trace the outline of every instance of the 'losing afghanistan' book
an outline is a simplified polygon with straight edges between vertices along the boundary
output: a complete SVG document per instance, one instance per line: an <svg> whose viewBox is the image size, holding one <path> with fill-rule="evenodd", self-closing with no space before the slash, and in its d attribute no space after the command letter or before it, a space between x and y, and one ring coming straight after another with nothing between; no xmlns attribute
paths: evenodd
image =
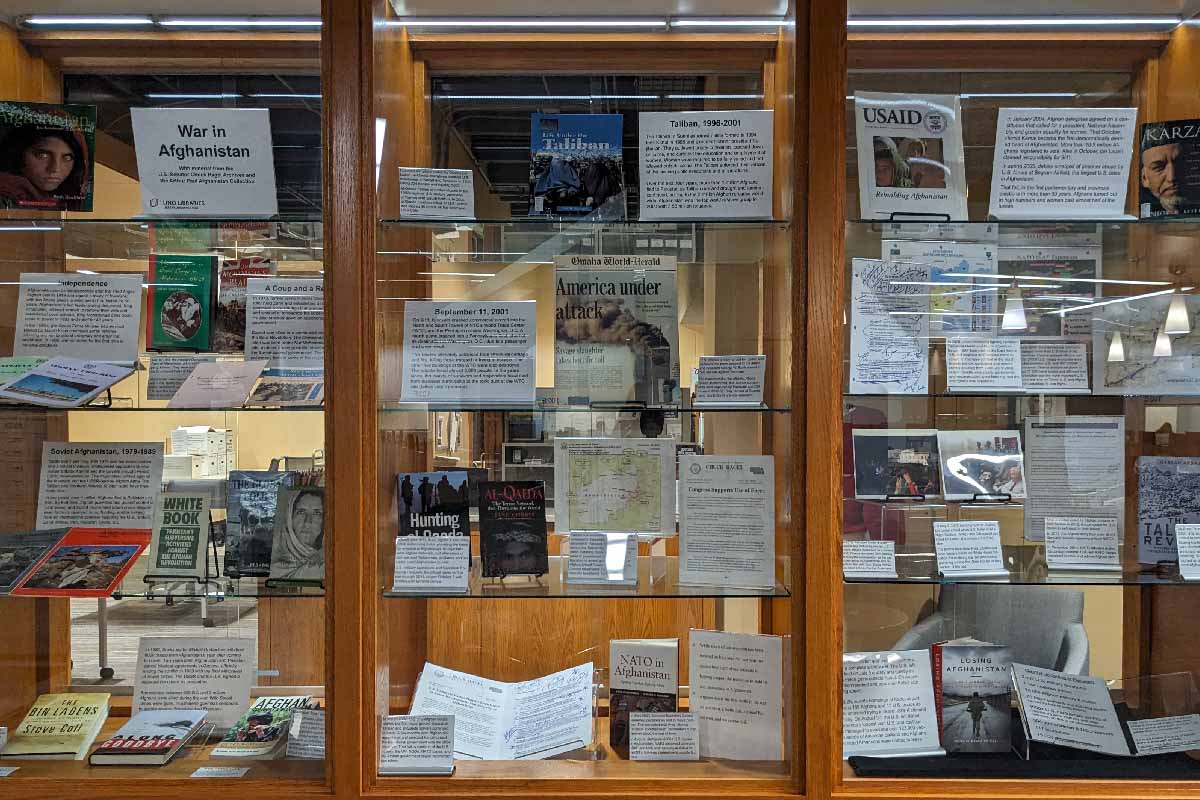
<svg viewBox="0 0 1200 800"><path fill-rule="evenodd" d="M935 645L933 655L942 746L949 752L1007 752L1011 745L1011 653L1008 647L988 644L969 639L963 639Z"/></svg>

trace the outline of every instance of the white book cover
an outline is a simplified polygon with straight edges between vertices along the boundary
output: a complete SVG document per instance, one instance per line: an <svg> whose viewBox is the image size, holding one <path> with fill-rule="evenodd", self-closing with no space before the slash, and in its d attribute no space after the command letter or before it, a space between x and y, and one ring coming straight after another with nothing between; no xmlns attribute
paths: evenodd
<svg viewBox="0 0 1200 800"><path fill-rule="evenodd" d="M855 121L858 159L860 215L863 219L890 219L893 214L922 214L947 215L950 220L967 220L965 164L962 140L962 118L959 97L952 95L921 95L856 92L855 97Z"/></svg>
<svg viewBox="0 0 1200 800"><path fill-rule="evenodd" d="M147 569L147 580L176 580L185 578L199 581L205 579L210 527L210 495L163 492L158 498L150 550L150 562Z"/></svg>

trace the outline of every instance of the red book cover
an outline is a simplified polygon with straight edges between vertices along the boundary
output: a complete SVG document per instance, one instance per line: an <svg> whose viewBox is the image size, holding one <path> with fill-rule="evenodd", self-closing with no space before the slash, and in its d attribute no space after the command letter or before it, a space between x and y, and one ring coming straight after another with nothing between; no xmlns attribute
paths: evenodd
<svg viewBox="0 0 1200 800"><path fill-rule="evenodd" d="M142 529L80 528L71 529L31 570L11 594L25 596L109 597L150 541L151 531Z"/></svg>

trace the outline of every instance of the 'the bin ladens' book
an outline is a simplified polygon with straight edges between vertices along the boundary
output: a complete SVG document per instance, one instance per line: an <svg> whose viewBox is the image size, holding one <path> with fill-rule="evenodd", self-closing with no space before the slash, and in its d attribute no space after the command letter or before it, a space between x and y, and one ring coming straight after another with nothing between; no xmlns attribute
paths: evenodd
<svg viewBox="0 0 1200 800"><path fill-rule="evenodd" d="M146 346L148 350L209 350L211 341L211 321L215 292L216 257L207 255L178 255L151 253L149 263L146 323Z"/></svg>
<svg viewBox="0 0 1200 800"><path fill-rule="evenodd" d="M41 694L9 739L0 756L6 758L57 760L83 760L107 718L110 695L106 693Z"/></svg>
<svg viewBox="0 0 1200 800"><path fill-rule="evenodd" d="M0 534L0 595L8 594L21 580L66 533L68 529L48 529Z"/></svg>
<svg viewBox="0 0 1200 800"><path fill-rule="evenodd" d="M1144 123L1141 127L1139 172L1139 206L1141 218L1200 215L1200 119L1191 119Z"/></svg>
<svg viewBox="0 0 1200 800"><path fill-rule="evenodd" d="M261 696L230 729L211 753L211 757L233 757L258 760L267 760L280 757L284 752L287 734L293 713L296 709L306 707L311 700L311 696Z"/></svg>
<svg viewBox="0 0 1200 800"><path fill-rule="evenodd" d="M503 577L511 575L541 575L548 573L547 527L544 481L485 481L479 485L479 517L482 576L486 578Z"/></svg>
<svg viewBox="0 0 1200 800"><path fill-rule="evenodd" d="M96 765L162 765L171 760L178 752L199 730L208 714L203 710L158 710L139 712L99 746L89 758L89 763Z"/></svg>
<svg viewBox="0 0 1200 800"><path fill-rule="evenodd" d="M1011 746L1011 652L1008 647L988 644L971 639L963 639L935 645L933 650L942 745L948 753L1007 752Z"/></svg>
<svg viewBox="0 0 1200 800"><path fill-rule="evenodd" d="M629 716L631 712L673 712L677 711L678 685L678 639L630 639L610 641L610 689L609 704L610 726L610 746L623 757L629 756Z"/></svg>
<svg viewBox="0 0 1200 800"><path fill-rule="evenodd" d="M269 576L278 496L280 489L293 487L299 475L293 471L263 471L233 470L229 473L227 497L227 529L225 564L228 577L265 577Z"/></svg>
<svg viewBox="0 0 1200 800"><path fill-rule="evenodd" d="M463 470L416 473L402 473L397 476L397 496L399 523L399 534L403 536L470 536L468 473Z"/></svg>

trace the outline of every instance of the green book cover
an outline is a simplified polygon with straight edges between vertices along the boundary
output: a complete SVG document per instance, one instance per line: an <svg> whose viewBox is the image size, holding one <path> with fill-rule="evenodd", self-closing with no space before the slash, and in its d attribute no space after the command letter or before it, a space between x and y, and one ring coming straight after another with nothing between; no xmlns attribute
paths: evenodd
<svg viewBox="0 0 1200 800"><path fill-rule="evenodd" d="M151 240L151 249L157 253L211 253L213 249L213 228L210 222L174 221L170 222L150 222Z"/></svg>
<svg viewBox="0 0 1200 800"><path fill-rule="evenodd" d="M149 288L147 293L146 346L148 350L170 350L175 349L210 350L211 325L215 280L216 258L210 255L174 255L152 254L150 258Z"/></svg>

